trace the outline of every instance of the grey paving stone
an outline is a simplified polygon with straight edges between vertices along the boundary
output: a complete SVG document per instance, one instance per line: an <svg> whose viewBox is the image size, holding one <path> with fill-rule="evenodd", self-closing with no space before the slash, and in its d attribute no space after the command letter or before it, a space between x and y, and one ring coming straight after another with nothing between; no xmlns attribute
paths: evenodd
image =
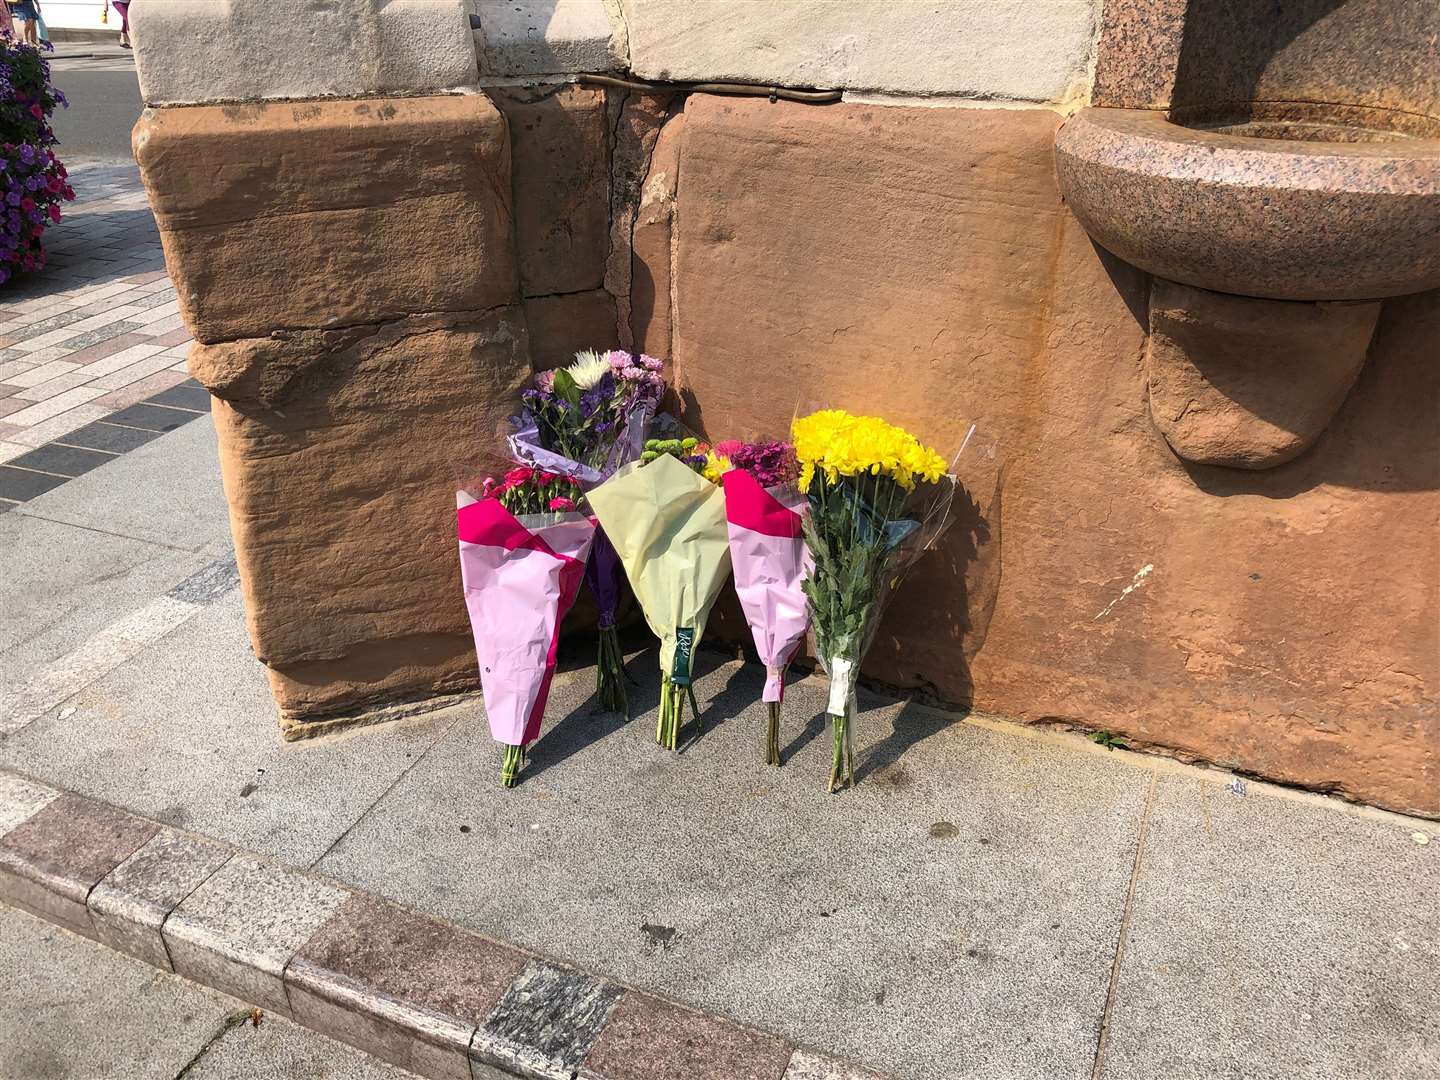
<svg viewBox="0 0 1440 1080"><path fill-rule="evenodd" d="M149 398L145 402L176 408L186 409L197 412L208 413L211 408L211 395L202 388L179 384Z"/></svg>
<svg viewBox="0 0 1440 1080"><path fill-rule="evenodd" d="M213 841L164 828L94 887L87 902L97 939L103 944L167 971L173 969L160 929L174 908L231 858L232 849Z"/></svg>
<svg viewBox="0 0 1440 1080"><path fill-rule="evenodd" d="M65 477L74 477L115 460L115 455L92 450L51 443L12 459L10 465L54 474Z"/></svg>
<svg viewBox="0 0 1440 1080"><path fill-rule="evenodd" d="M121 320L99 327L94 328L60 343L58 347L70 351L76 351L123 334L141 331L143 324Z"/></svg>
<svg viewBox="0 0 1440 1080"><path fill-rule="evenodd" d="M230 1028L205 1050L184 1074L183 1080L416 1080L416 1075L277 1017L266 1017L258 1027L248 1022L238 1023Z"/></svg>
<svg viewBox="0 0 1440 1080"><path fill-rule="evenodd" d="M163 936L176 973L286 1017L291 1014L282 978L286 964L347 898L347 892L316 877L266 861L247 853L238 853L182 902L165 922Z"/></svg>
<svg viewBox="0 0 1440 1080"><path fill-rule="evenodd" d="M473 1059L519 1075L571 1076L578 1070L622 994L624 988L593 975L564 968L536 959L528 963L475 1035L470 1052Z"/></svg>
<svg viewBox="0 0 1440 1080"><path fill-rule="evenodd" d="M24 513L36 513L47 518L206 554L212 558L227 557L233 553L228 508L220 478L215 432L210 417L165 408L164 412L197 421L128 453L101 473L94 473L69 481L65 487L28 503Z"/></svg>
<svg viewBox="0 0 1440 1080"><path fill-rule="evenodd" d="M174 1080L241 1006L239 1002L207 992L17 910L0 905L0 1073L7 1080Z"/></svg>
<svg viewBox="0 0 1440 1080"><path fill-rule="evenodd" d="M352 896L329 923L319 931L290 963L285 979L296 1020L422 1075L467 1080L472 1072L467 1054L475 1031L525 965L525 954L431 918L401 909L368 896Z"/></svg>
<svg viewBox="0 0 1440 1080"><path fill-rule="evenodd" d="M211 560L201 555L167 549L151 543L48 520L22 511L0 517L0 650L0 714L18 688L122 618L205 566ZM103 474L92 474L70 482L87 485L103 480ZM65 496L64 487L41 498L53 499ZM38 504L25 504L32 512Z"/></svg>
<svg viewBox="0 0 1440 1080"><path fill-rule="evenodd" d="M155 431L162 433L172 431L196 418L197 413L140 403L115 412L105 419L107 423Z"/></svg>
<svg viewBox="0 0 1440 1080"><path fill-rule="evenodd" d="M134 306L148 309L158 306L176 299L176 292L173 287L160 290L134 300L125 300L126 306Z"/></svg>
<svg viewBox="0 0 1440 1080"><path fill-rule="evenodd" d="M239 585L239 579L237 561L232 557L216 561L172 588L167 594L176 599L195 604L208 604Z"/></svg>
<svg viewBox="0 0 1440 1080"><path fill-rule="evenodd" d="M298 865L311 865L456 722L453 710L328 738L285 744L278 735L274 704L263 667L250 652L241 591L233 589L202 609L179 628L69 700L73 713L53 712L6 739L4 759L12 768L76 791L121 804L168 825L197 832Z"/></svg>
<svg viewBox="0 0 1440 1080"><path fill-rule="evenodd" d="M0 771L0 838L32 817L62 793L58 790L7 771Z"/></svg>
<svg viewBox="0 0 1440 1080"><path fill-rule="evenodd" d="M21 340L29 340L59 329L88 317L84 312L74 309L61 312L42 320L27 325L15 336Z"/></svg>
<svg viewBox="0 0 1440 1080"><path fill-rule="evenodd" d="M117 808L66 792L0 838L0 901L48 919L85 937L95 936L86 906L87 897L96 884L155 834L156 825Z"/></svg>
<svg viewBox="0 0 1440 1080"><path fill-rule="evenodd" d="M793 1054L781 1080L887 1080L884 1076L845 1062L805 1049L796 1049Z"/></svg>
<svg viewBox="0 0 1440 1080"><path fill-rule="evenodd" d="M781 770L764 765L760 752L766 722L760 670L705 656L696 695L709 716L706 734L678 756L654 746L655 652L633 657L635 722L593 713L594 668L561 668L547 710L547 722L518 788L499 787L499 756L479 707L463 707L464 721L402 778L315 868L322 872L615 980L708 1010L883 1072L920 1080L1084 1076L1091 1068L1151 770L1132 755L1088 752L1043 736L997 731L862 693L855 731L859 784L838 796L825 794L830 749L822 723L826 684L804 679L787 687Z"/></svg>
<svg viewBox="0 0 1440 1080"><path fill-rule="evenodd" d="M160 432L120 426L98 421L71 432L57 440L66 444L119 453L133 449L158 437Z"/></svg>
<svg viewBox="0 0 1440 1080"><path fill-rule="evenodd" d="M24 502L64 484L68 478L40 472L31 471L6 465L0 465L0 497L19 502Z"/></svg>
<svg viewBox="0 0 1440 1080"><path fill-rule="evenodd" d="M1416 824L1284 799L1253 783L1242 798L1223 786L1180 775L1166 775L1156 791L1100 1076L1108 1080L1166 1077L1230 1077L1325 1080L1342 1077L1431 1080L1440 1072L1440 844L1418 845L1410 836Z"/></svg>

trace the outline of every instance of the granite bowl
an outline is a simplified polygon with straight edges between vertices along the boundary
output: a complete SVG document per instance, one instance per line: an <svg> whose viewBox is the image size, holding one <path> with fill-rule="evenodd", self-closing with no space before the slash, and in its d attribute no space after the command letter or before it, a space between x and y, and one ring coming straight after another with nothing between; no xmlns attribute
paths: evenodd
<svg viewBox="0 0 1440 1080"><path fill-rule="evenodd" d="M1377 126L1265 117L1261 121L1195 118L1182 125L1160 111L1085 108L1061 126L1055 141L1059 186L1073 212L1096 242L1120 258L1160 277L1215 291L1256 297L1306 301L1377 299L1440 287L1440 140L1426 130L1388 130Z"/></svg>

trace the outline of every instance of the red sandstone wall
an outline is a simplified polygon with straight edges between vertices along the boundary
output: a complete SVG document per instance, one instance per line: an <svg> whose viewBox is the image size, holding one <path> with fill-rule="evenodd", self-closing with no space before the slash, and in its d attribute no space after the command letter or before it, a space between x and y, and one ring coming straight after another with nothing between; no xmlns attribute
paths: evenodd
<svg viewBox="0 0 1440 1080"><path fill-rule="evenodd" d="M672 297L636 329L653 352L673 325L672 355L695 420L717 436L756 425L782 431L802 393L912 423L936 442L954 441L962 420L978 418L1003 440L1004 475L983 474L943 551L922 563L897 598L866 667L872 676L1024 720L1065 719L1264 775L1414 812L1440 814L1440 478L1440 294L1388 302L1361 379L1318 445L1291 464L1259 473L1182 465L1148 420L1142 367L1147 279L1099 254L1059 201L1050 153L1058 116L1046 110L908 109L847 105L822 108L694 95L683 110L673 215L636 228L636 279L670 283ZM666 131L654 159L669 161Z"/></svg>

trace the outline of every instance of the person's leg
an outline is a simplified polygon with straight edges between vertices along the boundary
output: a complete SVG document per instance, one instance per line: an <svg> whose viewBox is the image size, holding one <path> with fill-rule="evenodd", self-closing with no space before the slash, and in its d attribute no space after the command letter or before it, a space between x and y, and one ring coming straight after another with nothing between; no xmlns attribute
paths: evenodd
<svg viewBox="0 0 1440 1080"><path fill-rule="evenodd" d="M131 47L128 31L128 2L124 3L118 3L114 5L121 16L122 23L120 33L120 42L123 47Z"/></svg>
<svg viewBox="0 0 1440 1080"><path fill-rule="evenodd" d="M33 14L25 20L25 38L26 42L38 46L39 42L38 33L38 20Z"/></svg>

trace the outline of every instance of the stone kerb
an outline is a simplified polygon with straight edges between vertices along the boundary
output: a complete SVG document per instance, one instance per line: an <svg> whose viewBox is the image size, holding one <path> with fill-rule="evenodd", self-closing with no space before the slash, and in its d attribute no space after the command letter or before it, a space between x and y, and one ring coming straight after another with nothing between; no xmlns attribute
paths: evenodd
<svg viewBox="0 0 1440 1080"><path fill-rule="evenodd" d="M725 1077L734 1080L886 1080L853 1064L796 1046L787 1039L674 1003L390 903L342 884L197 835L179 832L120 809L0 770L0 901L173 973L314 1029L431 1080L500 1080L511 1077L585 1077L589 1080L653 1080L657 1077Z"/></svg>
<svg viewBox="0 0 1440 1080"><path fill-rule="evenodd" d="M330 14L285 11L253 0L147 0L132 11L136 61L143 99L150 105L393 94L423 94L475 84L478 71L467 0L338 0Z"/></svg>

